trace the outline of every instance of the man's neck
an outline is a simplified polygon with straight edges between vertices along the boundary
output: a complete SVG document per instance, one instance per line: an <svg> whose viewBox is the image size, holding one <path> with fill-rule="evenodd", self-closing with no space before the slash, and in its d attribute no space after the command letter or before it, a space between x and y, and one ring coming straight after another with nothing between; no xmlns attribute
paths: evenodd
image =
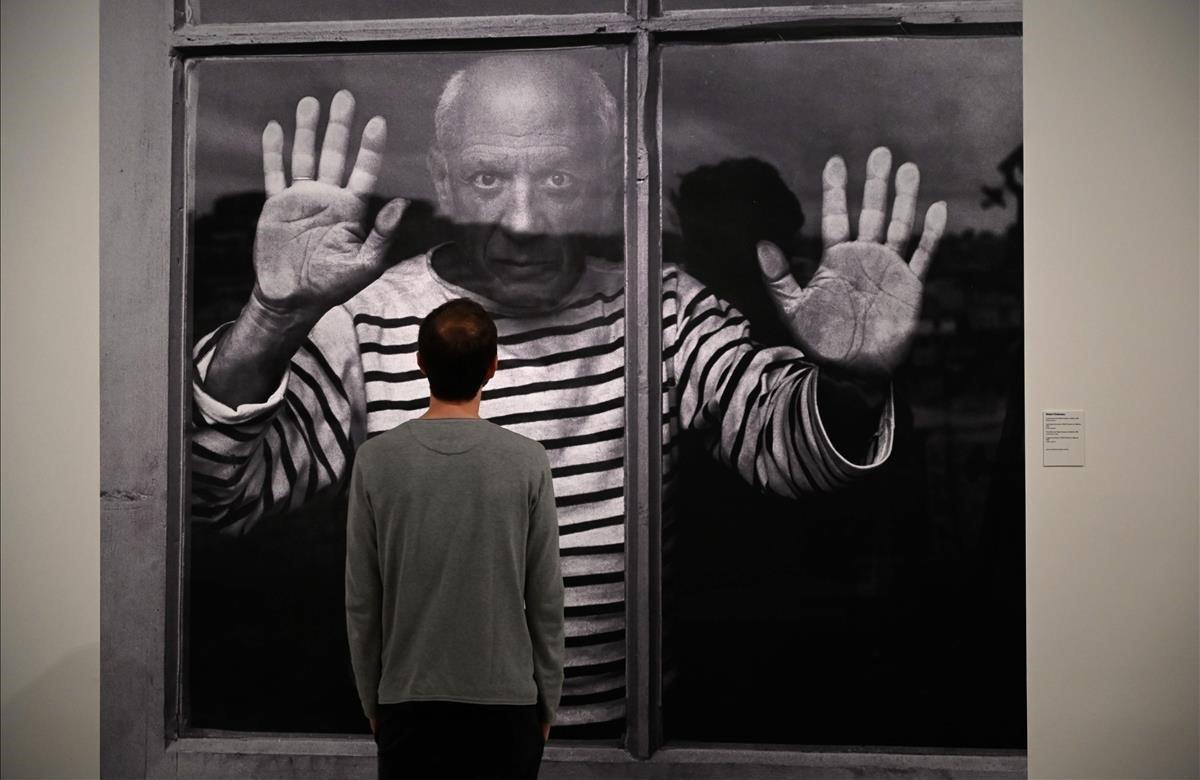
<svg viewBox="0 0 1200 780"><path fill-rule="evenodd" d="M437 398L431 394L429 410L419 419L480 419L479 410L481 399L481 394L477 393L474 398L463 401L450 401Z"/></svg>

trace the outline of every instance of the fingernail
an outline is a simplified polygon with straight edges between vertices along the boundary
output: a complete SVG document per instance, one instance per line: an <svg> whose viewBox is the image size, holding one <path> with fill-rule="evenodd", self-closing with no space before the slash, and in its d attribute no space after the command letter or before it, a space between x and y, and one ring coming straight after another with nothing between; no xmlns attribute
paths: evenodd
<svg viewBox="0 0 1200 780"><path fill-rule="evenodd" d="M779 249L769 242L762 241L757 243L756 248L762 269L772 278L780 277L786 269L785 261L783 260L782 253Z"/></svg>
<svg viewBox="0 0 1200 780"><path fill-rule="evenodd" d="M846 178L846 169L844 160L839 156L835 156L830 158L826 165L824 178L827 184L836 185L843 185Z"/></svg>
<svg viewBox="0 0 1200 780"><path fill-rule="evenodd" d="M889 149L885 147L877 147L871 153L868 160L868 170L872 173L879 175L886 174L887 169L891 167L891 154Z"/></svg>

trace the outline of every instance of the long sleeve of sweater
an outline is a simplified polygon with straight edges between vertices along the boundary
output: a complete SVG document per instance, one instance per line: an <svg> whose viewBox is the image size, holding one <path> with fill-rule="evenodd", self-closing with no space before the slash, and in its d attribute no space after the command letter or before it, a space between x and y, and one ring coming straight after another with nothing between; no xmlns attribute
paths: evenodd
<svg viewBox="0 0 1200 780"><path fill-rule="evenodd" d="M540 722L552 723L558 708L563 684L564 636L564 593L559 556L559 532L550 465L547 460L537 492L531 503L531 512L526 552L525 609L534 657L534 675L538 693L537 704Z"/></svg>
<svg viewBox="0 0 1200 780"><path fill-rule="evenodd" d="M347 553L345 571L345 600L349 649L357 689L365 716L375 718L378 692L382 671L381 657L382 643L382 586L375 520L362 471L357 463L352 470L347 516Z"/></svg>

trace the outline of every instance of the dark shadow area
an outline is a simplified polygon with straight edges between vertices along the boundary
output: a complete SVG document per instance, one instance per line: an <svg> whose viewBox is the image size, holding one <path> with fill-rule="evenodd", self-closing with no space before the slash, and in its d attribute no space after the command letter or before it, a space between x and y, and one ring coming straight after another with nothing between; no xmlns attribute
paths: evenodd
<svg viewBox="0 0 1200 780"><path fill-rule="evenodd" d="M754 158L741 158L698 168L682 177L677 189L669 193L669 202L679 222L681 232L663 234L665 262L680 263L690 274L746 315L754 339L765 346L790 344L790 339L763 284L756 257L756 243L760 240L772 241L792 260L793 272L803 283L815 272L816 262L800 259L805 218L799 202L772 165Z"/></svg>
<svg viewBox="0 0 1200 780"><path fill-rule="evenodd" d="M314 501L297 513L262 520L254 531L241 538L228 538L195 523L191 536L188 695L191 727L293 733L370 733L355 690L346 635L344 603L345 495L333 495Z"/></svg>
<svg viewBox="0 0 1200 780"><path fill-rule="evenodd" d="M910 358L894 378L897 433L889 464L845 492L791 501L759 493L711 459L705 442L689 433L679 453L675 550L664 555L666 616L664 655L680 674L664 695L664 730L668 739L731 742L998 748L1025 747L1024 518L1020 188L1011 179L1020 166L1020 148L999 167L1006 180L999 188L1018 201L1017 220L1004 235L966 231L945 236L928 279L920 330ZM665 260L679 264L747 314L754 338L768 344L786 342L756 267L755 243L764 237L781 245L801 283L811 276L821 251L819 234L800 235L804 220L797 200L772 166L760 160L739 158L685 173L670 198L682 234L664 236Z"/></svg>

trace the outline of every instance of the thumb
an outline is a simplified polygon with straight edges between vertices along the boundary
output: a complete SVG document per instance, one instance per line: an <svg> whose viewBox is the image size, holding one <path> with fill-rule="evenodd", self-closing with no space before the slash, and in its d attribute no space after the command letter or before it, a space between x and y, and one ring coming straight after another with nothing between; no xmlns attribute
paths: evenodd
<svg viewBox="0 0 1200 780"><path fill-rule="evenodd" d="M776 304L785 310L791 306L791 302L800 296L802 289L791 273L789 265L782 251L773 243L761 240L756 247L759 266L769 293Z"/></svg>
<svg viewBox="0 0 1200 780"><path fill-rule="evenodd" d="M377 216L372 230L359 251L359 259L366 265L379 266L385 263L386 251L396 229L409 203L405 198L396 198L385 205Z"/></svg>

